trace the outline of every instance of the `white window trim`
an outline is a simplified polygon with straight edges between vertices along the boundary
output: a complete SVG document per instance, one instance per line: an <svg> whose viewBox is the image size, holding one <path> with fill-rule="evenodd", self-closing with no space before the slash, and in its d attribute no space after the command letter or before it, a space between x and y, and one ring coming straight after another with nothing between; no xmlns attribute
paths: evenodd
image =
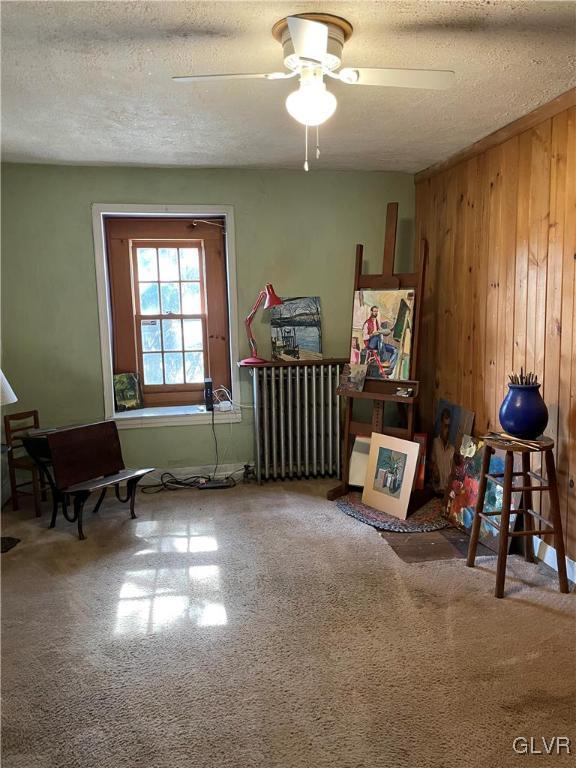
<svg viewBox="0 0 576 768"><path fill-rule="evenodd" d="M212 414L207 412L191 414L174 414L159 416L144 416L138 411L132 418L126 411L119 415L115 412L113 387L112 318L108 276L104 216L132 217L169 216L193 217L220 216L226 219L226 248L230 343L231 381L233 401L240 402L239 369L234 363L239 359L237 281L236 268L234 217L233 205L162 205L108 204L94 203L92 207L92 219L98 303L105 419L117 419L118 428L148 427L204 424L212 422ZM232 423L241 421L241 411L238 407L232 411L213 414L216 423Z"/></svg>

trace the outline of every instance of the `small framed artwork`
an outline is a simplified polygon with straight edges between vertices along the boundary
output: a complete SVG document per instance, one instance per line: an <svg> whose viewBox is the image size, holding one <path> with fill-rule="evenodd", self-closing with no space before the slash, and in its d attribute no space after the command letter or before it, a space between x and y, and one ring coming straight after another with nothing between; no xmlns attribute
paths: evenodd
<svg viewBox="0 0 576 768"><path fill-rule="evenodd" d="M339 384L337 390L337 394L345 394L348 392L363 391L367 372L367 365L350 363L343 366Z"/></svg>
<svg viewBox="0 0 576 768"><path fill-rule="evenodd" d="M113 381L116 410L119 412L143 408L140 378L138 373L122 373L113 375Z"/></svg>
<svg viewBox="0 0 576 768"><path fill-rule="evenodd" d="M420 447L418 443L405 440L377 433L372 433L366 478L362 498L363 502L385 513L401 519L406 519L410 497L417 465Z"/></svg>

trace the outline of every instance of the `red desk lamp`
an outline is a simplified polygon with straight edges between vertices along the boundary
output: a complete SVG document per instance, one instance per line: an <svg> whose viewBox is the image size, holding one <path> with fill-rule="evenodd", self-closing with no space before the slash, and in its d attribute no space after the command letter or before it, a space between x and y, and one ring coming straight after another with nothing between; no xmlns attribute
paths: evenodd
<svg viewBox="0 0 576 768"><path fill-rule="evenodd" d="M245 325L250 349L252 356L242 360L240 364L247 365L257 365L269 362L257 355L257 348L255 339L252 333L251 326L253 320L260 306L263 301L265 310L283 303L281 298L277 296L271 283L267 283L264 289L260 292L256 301L251 311L245 320Z"/></svg>

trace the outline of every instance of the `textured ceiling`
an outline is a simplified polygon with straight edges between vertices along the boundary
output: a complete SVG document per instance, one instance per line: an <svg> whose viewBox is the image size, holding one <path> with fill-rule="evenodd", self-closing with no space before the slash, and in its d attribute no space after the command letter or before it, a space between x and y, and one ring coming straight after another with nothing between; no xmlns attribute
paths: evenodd
<svg viewBox="0 0 576 768"><path fill-rule="evenodd" d="M284 16L309 11L331 12L349 19L355 30L344 51L343 65L455 69L457 86L445 92L347 86L329 82L339 101L335 116L321 129L322 156L315 168L417 171L444 158L575 85L575 2L425 2L168 2L2 2L2 141L5 160L28 162L286 168L302 167L303 129L287 115L283 101L296 82L234 81L182 85L171 82L171 75L216 72L264 72L278 70L282 64L282 49L269 33L274 22Z"/></svg>

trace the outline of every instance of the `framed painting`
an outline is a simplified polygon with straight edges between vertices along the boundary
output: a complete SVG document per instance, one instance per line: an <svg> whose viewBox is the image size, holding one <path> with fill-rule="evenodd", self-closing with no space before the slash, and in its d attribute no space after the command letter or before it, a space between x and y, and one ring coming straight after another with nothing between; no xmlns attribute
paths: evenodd
<svg viewBox="0 0 576 768"><path fill-rule="evenodd" d="M453 469L446 490L443 507L445 516L454 525L467 533L471 532L477 498L484 452L485 448L483 441L465 434L461 441L460 450L454 454ZM488 479L483 511L492 512L502 509L503 488ZM486 520L482 518L479 541L493 551L498 552L499 535L497 529L490 525ZM490 462L490 473L502 473L504 469L504 452L496 451L492 456ZM512 493L512 509L518 509L521 502L521 492ZM515 529L516 515L511 513L509 527L510 533ZM500 523L500 516L493 516L495 522ZM515 467L515 471L519 471L520 467Z"/></svg>
<svg viewBox="0 0 576 768"><path fill-rule="evenodd" d="M439 493L443 493L447 486L452 469L453 458L460 448L463 436L471 434L474 421L474 413L456 404L444 399L440 399L437 405L430 459L430 472L433 489Z"/></svg>
<svg viewBox="0 0 576 768"><path fill-rule="evenodd" d="M337 394L345 394L348 392L363 391L366 377L367 369L367 365L355 364L351 363L343 366L337 390Z"/></svg>
<svg viewBox="0 0 576 768"><path fill-rule="evenodd" d="M357 290L354 296L350 359L350 363L367 365L367 379L410 379L411 350L415 291L411 290Z"/></svg>
<svg viewBox="0 0 576 768"><path fill-rule="evenodd" d="M271 324L272 356L273 360L322 360L322 339L320 297L297 297L284 299L282 304L273 307L270 311Z"/></svg>
<svg viewBox="0 0 576 768"><path fill-rule="evenodd" d="M364 489L362 497L363 502L385 513L401 519L406 519L410 497L414 480L420 445L416 443L377 433L372 433Z"/></svg>
<svg viewBox="0 0 576 768"><path fill-rule="evenodd" d="M143 407L142 395L140 378L137 373L123 373L119 374L114 374L113 379L114 394L116 411L120 412L125 411L139 409Z"/></svg>

